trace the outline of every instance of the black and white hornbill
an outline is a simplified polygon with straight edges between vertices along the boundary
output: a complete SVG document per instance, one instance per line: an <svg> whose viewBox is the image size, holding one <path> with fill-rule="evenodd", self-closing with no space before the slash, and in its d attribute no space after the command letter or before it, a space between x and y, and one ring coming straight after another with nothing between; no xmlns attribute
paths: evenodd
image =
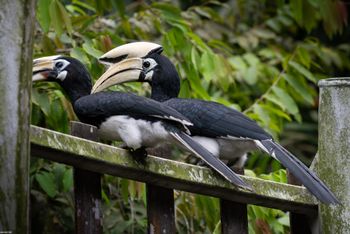
<svg viewBox="0 0 350 234"><path fill-rule="evenodd" d="M175 142L193 153L204 161L233 184L239 187L251 190L247 184L227 166L189 136L188 126L192 125L188 119L178 112L170 107L157 101L130 93L116 92L102 92L95 94L90 94L92 87L90 75L84 65L79 61L71 57L57 56L50 56L37 59L33 61L33 81L45 80L57 82L67 94L73 106L73 108L77 116L82 122L93 125L98 127L98 133L101 139L112 140L122 140L127 147L133 150L144 149L144 147L153 147L162 142Z"/></svg>
<svg viewBox="0 0 350 234"><path fill-rule="evenodd" d="M264 151L279 161L313 194L320 200L325 203L338 203L337 198L321 180L298 159L284 148L273 140L270 134L263 130L257 123L241 113L235 110L214 102L195 99L185 99L177 98L180 88L180 79L175 67L168 58L156 52L140 58L133 58L122 61L110 67L106 75L104 75L98 80L93 88L93 93L98 92L109 87L109 86L131 81L146 82L150 84L152 88L151 98L162 102L168 106L173 108L188 118L194 125L189 127L193 138L214 155L223 159L229 159L242 157L248 152L253 150L260 149ZM114 51L116 55L117 53L118 46Z"/></svg>

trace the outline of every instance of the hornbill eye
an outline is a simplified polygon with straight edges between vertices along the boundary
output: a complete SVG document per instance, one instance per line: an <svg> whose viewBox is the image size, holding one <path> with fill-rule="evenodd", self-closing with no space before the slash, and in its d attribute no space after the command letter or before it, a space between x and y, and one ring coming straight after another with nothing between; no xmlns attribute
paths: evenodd
<svg viewBox="0 0 350 234"><path fill-rule="evenodd" d="M64 62L57 62L56 65L57 68L62 68L64 64L62 63Z"/></svg>
<svg viewBox="0 0 350 234"><path fill-rule="evenodd" d="M143 64L144 67L147 68L151 66L149 65L151 65L149 61L144 61Z"/></svg>

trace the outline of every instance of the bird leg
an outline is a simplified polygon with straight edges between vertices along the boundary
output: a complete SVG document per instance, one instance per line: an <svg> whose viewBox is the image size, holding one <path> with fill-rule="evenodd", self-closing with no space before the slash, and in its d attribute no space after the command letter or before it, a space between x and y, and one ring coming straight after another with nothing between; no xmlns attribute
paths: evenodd
<svg viewBox="0 0 350 234"><path fill-rule="evenodd" d="M147 156L148 155L145 147L141 147L137 149L133 149L123 144L122 146L121 144L121 148L128 150L131 155L135 160L140 162L144 162Z"/></svg>

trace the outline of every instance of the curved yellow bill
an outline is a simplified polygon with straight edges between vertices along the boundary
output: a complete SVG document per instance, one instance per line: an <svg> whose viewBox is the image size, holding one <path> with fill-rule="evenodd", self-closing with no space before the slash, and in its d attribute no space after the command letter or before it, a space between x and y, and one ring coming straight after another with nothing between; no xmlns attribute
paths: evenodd
<svg viewBox="0 0 350 234"><path fill-rule="evenodd" d="M100 62L108 66L110 66L117 63L122 61L123 60L133 58L141 58L151 53L161 53L163 50L162 46L158 44L150 42L133 42L131 43L125 44L117 47L111 50L104 54L99 58L99 62Z"/></svg>
<svg viewBox="0 0 350 234"><path fill-rule="evenodd" d="M53 56L49 56L43 57L36 59L33 60L33 64L32 79L33 82L37 81L46 80L49 73L49 72L53 70L54 66L54 60L60 57L62 55L55 55Z"/></svg>
<svg viewBox="0 0 350 234"><path fill-rule="evenodd" d="M140 77L142 71L143 65L142 67L143 61L141 58L130 58L132 59L127 59L120 62L111 66L96 82L92 89L91 93L96 93L106 89L111 86L127 82L136 81L138 81Z"/></svg>

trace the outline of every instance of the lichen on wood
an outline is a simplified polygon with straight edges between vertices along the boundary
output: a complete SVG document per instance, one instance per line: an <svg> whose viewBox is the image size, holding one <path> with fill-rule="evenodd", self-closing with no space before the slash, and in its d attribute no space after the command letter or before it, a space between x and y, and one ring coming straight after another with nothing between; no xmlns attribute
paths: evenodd
<svg viewBox="0 0 350 234"><path fill-rule="evenodd" d="M1 2L0 19L0 89L1 96L0 107L0 231L9 231L13 233L24 233L28 232L29 226L28 214L29 210L29 140L30 100L31 82L32 40L34 17L35 0L6 0Z"/></svg>
<svg viewBox="0 0 350 234"><path fill-rule="evenodd" d="M254 188L255 193L250 192L236 188L213 171L207 168L197 166L156 157L152 156L148 156L144 163L134 160L125 150L99 143L90 141L72 136L37 127L31 126L31 135L32 155L72 165L85 169L155 184L155 185L198 193L219 197L224 199L282 209L290 210L301 213L315 213L317 202L304 187L285 184L244 176L241 177Z"/></svg>
<svg viewBox="0 0 350 234"><path fill-rule="evenodd" d="M339 199L342 205L332 206L321 205L320 210L321 228L324 233L349 233L350 229L350 178L349 174L350 170L350 107L349 103L350 97L350 78L338 78L323 80L319 83L320 89L319 127L319 154L317 164L314 166L318 174L326 183Z"/></svg>

